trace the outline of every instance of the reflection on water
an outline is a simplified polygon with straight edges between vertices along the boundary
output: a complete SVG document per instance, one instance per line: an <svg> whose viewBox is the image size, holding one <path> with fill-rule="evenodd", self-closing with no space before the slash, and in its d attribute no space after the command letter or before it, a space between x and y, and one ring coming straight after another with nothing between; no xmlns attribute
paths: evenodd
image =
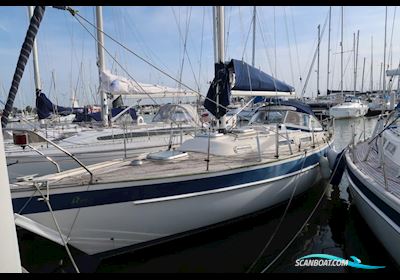
<svg viewBox="0 0 400 280"><path fill-rule="evenodd" d="M254 216L223 227L164 244L128 253L101 261L74 252L79 265L83 271L110 272L246 272L259 255L278 223L285 209L285 204L269 211L265 211ZM302 232L288 249L267 272L337 272L341 273L356 272L378 272L374 271L344 267L295 267L295 260L305 255L319 253L331 254L346 259L356 255L364 264L387 266L379 272L399 271L397 266L373 234L352 204L348 191L348 182L344 175L342 182L337 186L331 187L315 213ZM294 200L280 229L273 241L254 267L253 272L260 272L279 254L297 232L313 209L326 186L326 182L321 182L299 197ZM43 239L19 230L22 263L30 271L72 271L63 248ZM354 128L356 141L363 138L364 126L367 137L371 134L377 118L338 120L335 123L335 147L338 151L343 148L351 141L352 125Z"/></svg>

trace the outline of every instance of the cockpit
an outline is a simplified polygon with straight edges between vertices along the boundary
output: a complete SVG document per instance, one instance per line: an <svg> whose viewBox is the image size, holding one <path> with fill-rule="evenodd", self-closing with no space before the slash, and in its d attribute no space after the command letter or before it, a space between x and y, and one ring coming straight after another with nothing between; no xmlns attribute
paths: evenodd
<svg viewBox="0 0 400 280"><path fill-rule="evenodd" d="M296 111L296 108L289 106L263 106L258 109L249 122L249 125L254 126L274 124L284 124L287 129L297 129L309 131L313 130L316 131L323 131L322 127L319 121L312 115L302 112Z"/></svg>

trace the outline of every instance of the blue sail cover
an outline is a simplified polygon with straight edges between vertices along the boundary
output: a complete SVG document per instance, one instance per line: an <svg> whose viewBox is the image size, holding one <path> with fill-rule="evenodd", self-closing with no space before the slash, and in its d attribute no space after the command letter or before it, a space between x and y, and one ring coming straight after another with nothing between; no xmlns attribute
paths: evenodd
<svg viewBox="0 0 400 280"><path fill-rule="evenodd" d="M49 100L45 94L40 91L37 92L36 104L37 112L39 119L44 119L48 118L52 114L56 114L64 116L71 114L75 114L76 116L73 122L82 122L97 121L101 121L101 112L89 113L88 107L78 108L64 107L55 105ZM120 113L125 109L123 108L111 108L111 116L114 117ZM127 112L131 116L132 120L136 120L137 116L136 111L132 108Z"/></svg>
<svg viewBox="0 0 400 280"><path fill-rule="evenodd" d="M227 63L215 63L215 78L211 84L207 94L207 98L204 103L204 107L218 119L226 114L226 109L220 106L217 110L217 103L225 107L227 107L230 103L231 90L246 91L260 91L293 92L295 88L283 82L278 80L256 68L253 67L242 61L233 59ZM235 75L235 83L232 89L229 80L229 73L231 70ZM261 101L263 97L256 97L258 103ZM217 94L217 87L219 91ZM217 95L218 97L218 103L217 100Z"/></svg>
<svg viewBox="0 0 400 280"><path fill-rule="evenodd" d="M242 61L232 59L229 65L230 69L232 66L235 74L235 84L232 90L249 91L266 91L289 92L294 92L295 88L283 82L276 79L262 71Z"/></svg>
<svg viewBox="0 0 400 280"><path fill-rule="evenodd" d="M39 90L36 93L36 105L38 117L40 119L44 119L48 118L51 114L56 114L64 116L68 115L73 113L73 109L69 107L64 107L56 105L55 105L48 99L46 95Z"/></svg>
<svg viewBox="0 0 400 280"><path fill-rule="evenodd" d="M98 112L94 113L90 113L86 115L89 117L89 120L86 121L94 120L95 121L101 121L101 112ZM114 117L116 116L124 110L123 108L112 108L111 111L111 116ZM131 116L132 120L136 120L137 118L136 110L132 108L130 108L127 113Z"/></svg>

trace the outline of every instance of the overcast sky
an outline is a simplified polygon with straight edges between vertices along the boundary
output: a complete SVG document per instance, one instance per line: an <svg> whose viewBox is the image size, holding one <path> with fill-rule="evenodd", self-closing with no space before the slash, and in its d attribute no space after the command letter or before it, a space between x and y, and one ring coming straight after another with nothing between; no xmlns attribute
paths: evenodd
<svg viewBox="0 0 400 280"><path fill-rule="evenodd" d="M176 6L146 7L112 7L104 6L103 11L104 15L104 30L131 50L165 71L184 83L206 94L209 82L213 77L213 53L212 10L211 6L181 7ZM96 93L98 81L95 41L73 16L67 12L47 7L38 34L39 62L43 91L61 105L70 105L70 99L75 91L81 105L99 103ZM256 66L268 73L294 86L299 94L302 91L317 43L317 25L321 24L321 30L328 16L329 6L292 6L280 7L264 6L257 8L256 37ZM364 89L370 89L371 49L371 39L373 35L373 74L374 88L378 88L381 63L383 63L385 23L385 6L363 7L344 7L344 89L354 89L353 44L353 34L360 30L357 74L357 89L361 90L361 81L364 57L366 58L364 76ZM0 74L0 100L5 102L11 83L20 49L25 36L28 24L27 7L0 7L0 57L1 61ZM251 27L253 7L239 6L226 6L225 11L226 51L225 59L244 59L249 64L252 60L252 31ZM176 82L139 60L133 55L106 38L105 46L123 67L122 70L106 53L106 67L116 73L127 77L126 71L139 82L154 83L176 87ZM330 89L340 89L340 47L341 7L332 7L331 32ZM387 64L392 68L396 68L399 63L400 45L399 26L395 7L388 7L387 28ZM34 91L32 55L23 76L15 104L19 107L29 105L34 106ZM320 45L320 75L319 86L321 93L326 94L327 80L328 23ZM306 89L306 96L315 95L317 87L316 62ZM80 15L94 24L94 7L77 7ZM94 33L94 28L87 25L90 32ZM184 45L186 34L186 53L184 56Z"/></svg>

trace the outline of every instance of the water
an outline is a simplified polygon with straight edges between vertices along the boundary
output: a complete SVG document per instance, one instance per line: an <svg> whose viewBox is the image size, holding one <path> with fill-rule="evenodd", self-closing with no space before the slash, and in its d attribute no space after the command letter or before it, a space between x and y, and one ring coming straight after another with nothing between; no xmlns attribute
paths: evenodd
<svg viewBox="0 0 400 280"><path fill-rule="evenodd" d="M247 271L261 253L280 220L286 205L282 205L271 210L262 212L227 226L167 243L127 253L100 261L73 251L73 255L82 271L93 272L237 272L242 273ZM358 269L347 267L295 267L295 260L308 254L325 253L348 259L352 256L356 256L365 264L387 266L381 272L399 272L399 268L373 234L352 203L348 190L348 181L344 175L342 181L337 187L331 187L307 225L289 248L266 272L294 272L298 273L309 272L366 273L379 271ZM261 272L280 253L300 228L313 209L324 190L327 182L320 182L305 193L294 200L284 220L280 229L271 243L253 267L252 272ZM72 272L65 250L60 246L22 230L18 230L22 263L29 272ZM344 147L351 141L352 127L355 126L356 140L363 139L364 122L362 118L348 120L336 120L335 125L335 148L338 150ZM366 137L371 134L377 118L367 118L365 122Z"/></svg>

